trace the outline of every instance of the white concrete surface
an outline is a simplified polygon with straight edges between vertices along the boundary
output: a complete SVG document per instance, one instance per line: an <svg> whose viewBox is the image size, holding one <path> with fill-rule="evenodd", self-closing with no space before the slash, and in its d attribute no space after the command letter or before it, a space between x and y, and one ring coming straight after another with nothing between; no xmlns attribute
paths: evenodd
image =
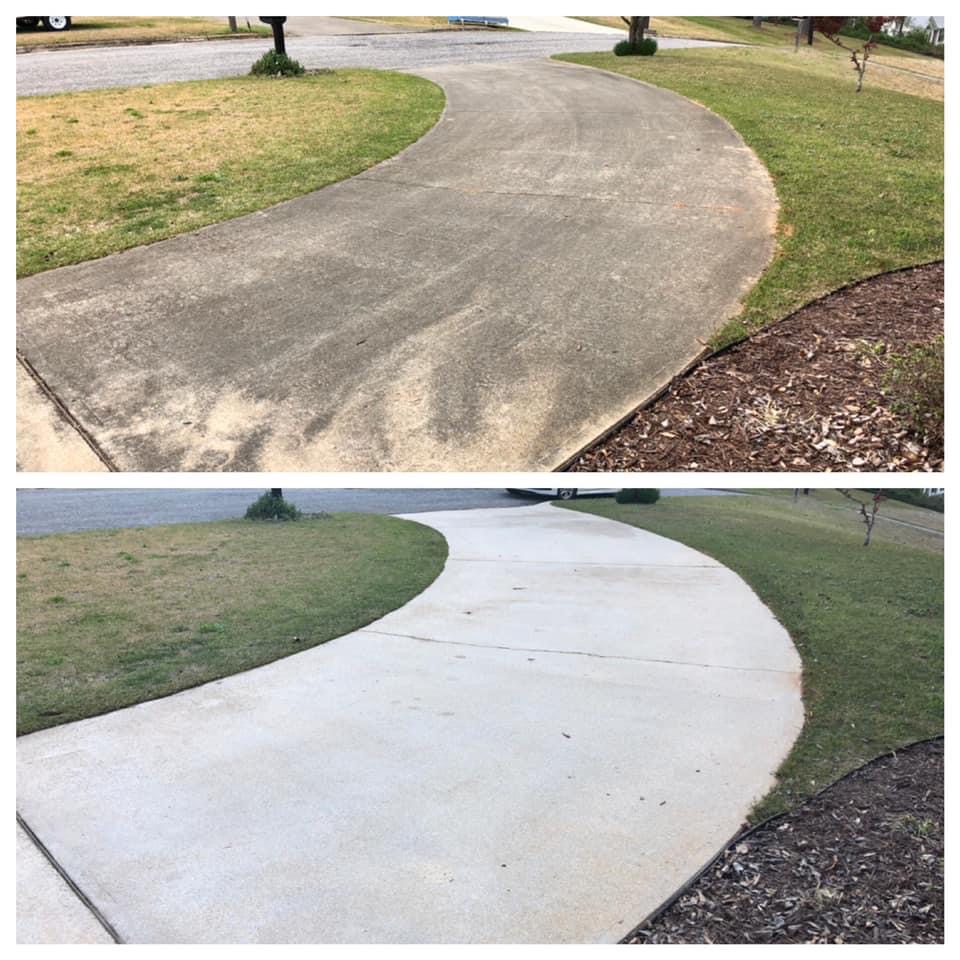
<svg viewBox="0 0 960 960"><path fill-rule="evenodd" d="M545 16L508 16L509 26L523 30L535 32L604 34L618 35L623 39L626 35L626 31L611 27L587 22L571 17Z"/></svg>
<svg viewBox="0 0 960 960"><path fill-rule="evenodd" d="M113 940L102 926L38 849L21 826L17 823L16 858L17 884L17 944L112 944Z"/></svg>
<svg viewBox="0 0 960 960"><path fill-rule="evenodd" d="M800 661L786 633L740 578L708 558L671 541L600 518L542 505L528 508L445 512L415 516L447 536L451 556L441 576L419 598L364 629L273 664L158 701L22 737L18 742L18 808L26 821L125 940L132 942L537 942L617 940L704 863L738 827L755 799L765 793L801 727Z"/></svg>

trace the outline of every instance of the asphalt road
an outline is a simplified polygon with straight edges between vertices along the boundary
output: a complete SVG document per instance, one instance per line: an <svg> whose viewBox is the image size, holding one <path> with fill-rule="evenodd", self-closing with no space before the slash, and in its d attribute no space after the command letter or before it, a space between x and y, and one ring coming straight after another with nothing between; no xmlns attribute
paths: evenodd
<svg viewBox="0 0 960 960"><path fill-rule="evenodd" d="M210 41L39 51L17 55L17 95L26 95L246 75L252 62L272 46L270 39ZM312 36L290 37L287 44L288 53L309 68L352 66L400 70L456 64L520 61L548 57L555 53L606 50L611 48L611 37L597 34L464 31L354 36ZM719 44L689 40L661 38L660 47L715 46Z"/></svg>
<svg viewBox="0 0 960 960"><path fill-rule="evenodd" d="M262 491L258 489L51 489L17 490L17 535L31 535L236 518L242 516L246 508ZM529 506L529 501L509 494L503 489L348 489L329 490L284 488L284 496L305 512L353 512L389 514L489 507Z"/></svg>
<svg viewBox="0 0 960 960"><path fill-rule="evenodd" d="M24 536L238 518L261 492L260 488L230 489L22 489L17 491L17 535ZM353 512L391 514L482 508L527 506L536 499L510 494L501 489L305 489L284 488L284 496L305 512ZM724 495L722 490L661 490L663 496L704 495Z"/></svg>

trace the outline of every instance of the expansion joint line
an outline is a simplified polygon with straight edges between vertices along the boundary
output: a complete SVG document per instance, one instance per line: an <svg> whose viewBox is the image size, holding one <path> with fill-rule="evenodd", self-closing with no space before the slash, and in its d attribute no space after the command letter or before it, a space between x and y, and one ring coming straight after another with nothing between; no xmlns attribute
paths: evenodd
<svg viewBox="0 0 960 960"><path fill-rule="evenodd" d="M123 940L113 926L61 865L17 811L16 816L17 822L37 849L60 876L80 901L89 911L115 943L124 944Z"/></svg>
<svg viewBox="0 0 960 960"><path fill-rule="evenodd" d="M706 569L723 569L718 563L683 564L644 563L625 561L580 561L537 559L524 559L493 557L460 557L454 556L449 558L450 562L463 563L486 563L508 565L528 564L533 565L556 565L574 568L593 566L605 568L613 567L673 570Z"/></svg>
<svg viewBox="0 0 960 960"><path fill-rule="evenodd" d="M536 653L595 658L599 659L682 666L738 672L784 674L791 675L793 671L772 668L752 667L673 660L667 659L607 654L586 651L528 647L478 643L466 641L447 640L366 628L357 632L421 641L419 642L526 653Z"/></svg>
<svg viewBox="0 0 960 960"><path fill-rule="evenodd" d="M119 472L119 468L104 450L99 445L93 436L72 413L67 405L49 385L18 347L17 352L17 360L32 379L42 393L53 405L58 413L76 432L103 464L112 472Z"/></svg>
<svg viewBox="0 0 960 960"><path fill-rule="evenodd" d="M666 209L695 209L726 213L746 213L745 208L735 205L689 203L684 201L666 202L616 196L580 196L572 194L531 191L522 191L475 189L395 179L388 179L358 174L353 180L378 183L383 185L423 189L440 190L467 195L488 196L519 197L538 199L550 199L613 204L620 205L624 204L645 206Z"/></svg>

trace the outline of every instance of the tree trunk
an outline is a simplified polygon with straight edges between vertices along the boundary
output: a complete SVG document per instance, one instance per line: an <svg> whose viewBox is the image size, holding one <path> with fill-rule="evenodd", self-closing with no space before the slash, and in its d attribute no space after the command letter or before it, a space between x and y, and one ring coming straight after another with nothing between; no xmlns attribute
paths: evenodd
<svg viewBox="0 0 960 960"><path fill-rule="evenodd" d="M228 16L228 20L230 31L234 33L238 32L237 17L235 16Z"/></svg>
<svg viewBox="0 0 960 960"><path fill-rule="evenodd" d="M633 46L639 44L644 38L645 30L649 28L650 17L645 17L631 16L629 19L628 42Z"/></svg>
<svg viewBox="0 0 960 960"><path fill-rule="evenodd" d="M278 500L282 499L282 488L271 488L270 493L271 497Z"/></svg>
<svg viewBox="0 0 960 960"><path fill-rule="evenodd" d="M808 46L812 46L814 43L814 18L810 16L807 20L807 42Z"/></svg>

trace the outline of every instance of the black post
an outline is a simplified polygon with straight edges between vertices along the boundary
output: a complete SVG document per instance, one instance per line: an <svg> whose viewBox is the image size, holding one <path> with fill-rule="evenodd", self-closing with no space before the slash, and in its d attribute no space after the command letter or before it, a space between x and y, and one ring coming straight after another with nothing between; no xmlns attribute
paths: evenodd
<svg viewBox="0 0 960 960"><path fill-rule="evenodd" d="M268 24L272 27L275 50L277 54L286 55L283 25L287 17L262 17L258 18L263 22Z"/></svg>
<svg viewBox="0 0 960 960"><path fill-rule="evenodd" d="M273 499L278 500L282 499L282 488L270 488L270 494Z"/></svg>
<svg viewBox="0 0 960 960"><path fill-rule="evenodd" d="M811 47L814 43L814 27L815 17L808 17L807 38L807 44Z"/></svg>

